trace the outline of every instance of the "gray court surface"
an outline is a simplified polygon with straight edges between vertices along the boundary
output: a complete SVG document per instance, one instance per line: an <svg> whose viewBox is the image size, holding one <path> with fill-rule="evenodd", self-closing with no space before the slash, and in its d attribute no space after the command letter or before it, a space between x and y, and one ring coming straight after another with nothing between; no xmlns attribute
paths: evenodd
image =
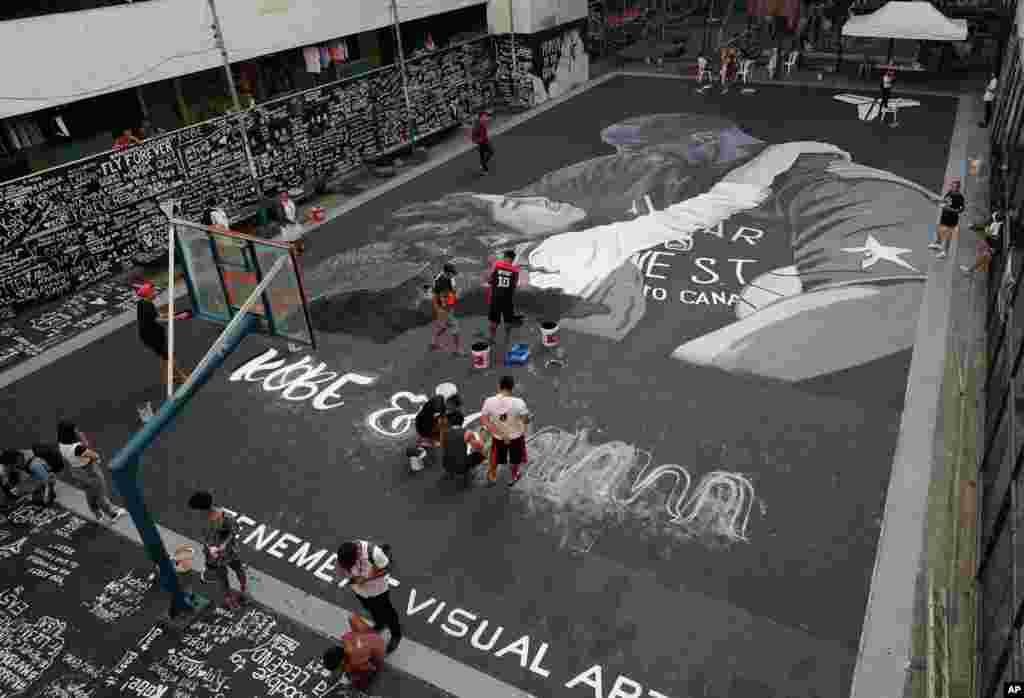
<svg viewBox="0 0 1024 698"><path fill-rule="evenodd" d="M144 487L160 524L194 536L201 523L184 505L191 491L204 487L246 519L249 563L303 591L353 609L355 602L332 578L328 555L347 537L367 537L393 545L401 586L391 591L411 639L536 696L842 696L849 691L902 408L917 312L931 258L926 247L949 152L955 102L934 96L901 110L898 129L858 120L856 108L825 90L761 87L754 94L697 93L689 82L631 77L611 80L496 137L493 173L482 178L470 152L316 230L304 261L320 348L291 354L281 340L250 338L145 456ZM109 453L138 426L137 405L160 398L156 364L129 326L2 390L0 404L10 418L6 437L19 444L50 437L57 414L71 416ZM405 457L417 404L441 382L455 382L472 414L505 372L514 375L534 417L526 475L517 485L458 489L433 469L411 474ZM449 258L459 266L461 328L467 345L486 332L486 304L479 282L489 254L513 245L548 260L518 297L526 322L512 340L531 344L531 359L523 366L473 369L469 359L428 351L430 315L421 289ZM739 170L756 185L772 170L771 194L746 204L733 192L721 227L701 196ZM182 365L200 358L219 330L195 320L177 325ZM715 225L694 235L692 250L658 232L688 214ZM594 284L575 293L539 289L554 264ZM561 320L559 363L540 345L538 321ZM757 159L771 145L800 144L786 168Z"/></svg>

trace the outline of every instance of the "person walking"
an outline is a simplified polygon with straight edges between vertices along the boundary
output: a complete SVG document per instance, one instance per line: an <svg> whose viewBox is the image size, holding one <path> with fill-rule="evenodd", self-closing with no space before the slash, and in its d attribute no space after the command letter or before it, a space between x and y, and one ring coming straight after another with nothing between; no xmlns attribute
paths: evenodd
<svg viewBox="0 0 1024 698"><path fill-rule="evenodd" d="M998 79L995 73L990 75L990 79L986 87L983 97L985 112L984 119L980 126L983 128L987 128L993 116L994 101L996 96L996 92L998 88Z"/></svg>
<svg viewBox="0 0 1024 698"><path fill-rule="evenodd" d="M340 578L347 579L353 592L363 607L370 615L374 625L374 630L387 629L390 635L385 652L390 655L399 645L403 636L398 614L392 603L390 596L390 561L388 546L379 546L364 540L342 542L336 553L336 570Z"/></svg>
<svg viewBox="0 0 1024 698"><path fill-rule="evenodd" d="M489 308L488 316L491 345L495 343L498 325L504 322L505 326L505 339L507 345L510 341L512 328L519 324L519 319L516 315L514 306L515 292L519 284L520 272L520 267L515 263L516 255L515 251L509 250L503 253L502 259L496 261L491 270L487 291Z"/></svg>
<svg viewBox="0 0 1024 698"><path fill-rule="evenodd" d="M457 273L456 268L451 263L446 263L440 273L435 278L432 289L432 306L434 325L434 329L430 350L444 350L440 340L446 335L450 336L453 356L462 356L466 354L462 347L459 324L455 312L457 300L457 293L454 279Z"/></svg>
<svg viewBox="0 0 1024 698"><path fill-rule="evenodd" d="M57 426L57 448L65 464L69 480L84 490L89 508L96 520L101 523L107 520L113 522L126 513L124 509L116 506L111 502L105 478L100 468L101 457L90 445L74 423L68 420L61 420Z"/></svg>
<svg viewBox="0 0 1024 698"><path fill-rule="evenodd" d="M490 486L497 483L497 466L506 464L511 465L511 478L508 486L514 486L521 477L521 468L526 462L526 430L530 420L530 413L524 400L513 395L515 384L513 376L504 376L500 379L497 394L486 399L483 404L481 412L481 422L492 438L491 452L487 479Z"/></svg>
<svg viewBox="0 0 1024 698"><path fill-rule="evenodd" d="M881 83L880 109L879 114L879 121L884 123L885 111L888 107L895 76L895 70L892 66L886 68L882 74ZM893 115L893 121L892 125L895 126L895 115Z"/></svg>
<svg viewBox="0 0 1024 698"><path fill-rule="evenodd" d="M471 140L476 145L478 150L482 174L487 174L489 171L489 163L494 155L494 150L490 142L488 128L488 115L486 111L480 111L477 121L471 132Z"/></svg>
<svg viewBox="0 0 1024 698"><path fill-rule="evenodd" d="M366 620L357 614L351 614L349 622L351 629L342 636L340 645L328 649L322 656L323 665L330 672L341 671L352 687L358 690L365 690L382 667L386 651L385 643Z"/></svg>
<svg viewBox="0 0 1024 698"><path fill-rule="evenodd" d="M941 259L946 257L949 251L950 242L957 232L960 214L965 210L965 199L961 192L961 184L959 180L953 180L949 190L943 199L938 231L938 240L929 245L930 248L937 250L937 258Z"/></svg>
<svg viewBox="0 0 1024 698"><path fill-rule="evenodd" d="M139 336L143 344L159 357L161 369L161 383L166 384L168 371L168 366L170 361L166 329L162 324L169 320L168 314L159 312L155 304L156 288L153 284L147 282L136 291L139 298L137 305L137 320ZM174 375L173 382L176 387L186 382L189 375L174 365L173 369Z"/></svg>
<svg viewBox="0 0 1024 698"><path fill-rule="evenodd" d="M228 515L222 508L214 506L212 493L205 491L193 493L188 502L190 508L206 514L207 524L203 539L205 558L204 582L209 581L207 577L211 573L223 592L225 608L233 609L240 607L247 593L247 575L238 550L237 525L233 516ZM228 574L229 567L235 574L239 584L239 592L231 590Z"/></svg>

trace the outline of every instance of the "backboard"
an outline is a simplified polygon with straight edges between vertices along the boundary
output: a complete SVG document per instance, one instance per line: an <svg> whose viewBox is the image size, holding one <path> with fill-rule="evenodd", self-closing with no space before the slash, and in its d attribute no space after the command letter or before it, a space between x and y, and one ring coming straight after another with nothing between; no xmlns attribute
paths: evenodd
<svg viewBox="0 0 1024 698"><path fill-rule="evenodd" d="M315 340L297 253L289 243L266 240L231 231L221 226L210 227L172 218L177 257L182 264L194 316L222 324L229 323L271 268L282 258L287 258L287 262L250 311L260 318L260 330L264 333L315 347Z"/></svg>

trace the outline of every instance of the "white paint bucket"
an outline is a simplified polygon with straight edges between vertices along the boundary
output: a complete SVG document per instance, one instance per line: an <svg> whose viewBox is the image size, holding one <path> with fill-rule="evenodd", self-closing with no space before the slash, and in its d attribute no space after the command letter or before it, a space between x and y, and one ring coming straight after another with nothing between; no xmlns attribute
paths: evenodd
<svg viewBox="0 0 1024 698"><path fill-rule="evenodd" d="M476 342L471 347L471 357L473 369L487 369L490 365L490 358L491 348L489 343L485 342Z"/></svg>
<svg viewBox="0 0 1024 698"><path fill-rule="evenodd" d="M551 321L543 321L540 326L543 346L550 348L558 346L560 341L559 334L560 327L558 323Z"/></svg>

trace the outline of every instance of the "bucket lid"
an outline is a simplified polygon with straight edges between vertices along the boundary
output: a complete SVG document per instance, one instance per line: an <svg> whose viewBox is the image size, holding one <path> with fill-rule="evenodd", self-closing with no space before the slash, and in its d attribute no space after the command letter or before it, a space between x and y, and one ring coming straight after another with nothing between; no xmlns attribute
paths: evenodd
<svg viewBox="0 0 1024 698"><path fill-rule="evenodd" d="M554 329L558 327L558 323L551 321L543 321L540 326L544 329Z"/></svg>
<svg viewBox="0 0 1024 698"><path fill-rule="evenodd" d="M488 349L490 345L486 342L477 342L472 345L472 351L484 351Z"/></svg>

